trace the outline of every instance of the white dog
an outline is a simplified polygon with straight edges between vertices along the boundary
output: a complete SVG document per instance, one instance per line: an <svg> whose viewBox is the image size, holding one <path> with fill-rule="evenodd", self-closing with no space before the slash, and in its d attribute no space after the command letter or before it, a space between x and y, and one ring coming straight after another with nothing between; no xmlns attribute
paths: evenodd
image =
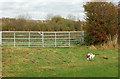
<svg viewBox="0 0 120 79"><path fill-rule="evenodd" d="M91 60L94 59L95 55L91 53L88 53L87 56L87 60Z"/></svg>

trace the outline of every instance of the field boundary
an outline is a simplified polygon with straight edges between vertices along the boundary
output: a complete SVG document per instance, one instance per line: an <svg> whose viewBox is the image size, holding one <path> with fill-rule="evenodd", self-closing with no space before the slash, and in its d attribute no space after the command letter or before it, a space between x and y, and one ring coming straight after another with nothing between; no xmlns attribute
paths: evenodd
<svg viewBox="0 0 120 79"><path fill-rule="evenodd" d="M22 46L27 47L73 47L84 42L84 31L1 31L0 34L0 45L4 46L7 45L13 46L15 47L20 46L24 47Z"/></svg>

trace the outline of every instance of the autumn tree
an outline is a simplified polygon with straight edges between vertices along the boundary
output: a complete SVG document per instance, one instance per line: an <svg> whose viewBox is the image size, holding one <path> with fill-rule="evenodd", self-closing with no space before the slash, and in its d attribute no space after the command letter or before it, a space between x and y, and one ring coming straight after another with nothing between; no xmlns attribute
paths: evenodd
<svg viewBox="0 0 120 79"><path fill-rule="evenodd" d="M85 40L87 44L97 44L102 43L108 40L108 35L111 35L113 37L116 33L117 35L118 29L118 16L117 5L116 7L113 3L109 2L110 3L106 2L87 2L84 6L84 7L86 14L87 18L86 19L85 34L86 32Z"/></svg>
<svg viewBox="0 0 120 79"><path fill-rule="evenodd" d="M120 2L119 0L118 7L118 20L119 18L118 23L119 21L118 26L119 27L118 31L119 37L118 35L118 40L120 40ZM118 41L119 46L120 45L120 41Z"/></svg>

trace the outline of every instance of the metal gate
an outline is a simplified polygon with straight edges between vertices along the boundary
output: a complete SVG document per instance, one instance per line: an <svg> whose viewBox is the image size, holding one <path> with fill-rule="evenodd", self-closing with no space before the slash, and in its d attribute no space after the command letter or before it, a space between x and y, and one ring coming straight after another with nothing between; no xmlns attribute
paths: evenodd
<svg viewBox="0 0 120 79"><path fill-rule="evenodd" d="M76 46L84 42L84 32L82 31L66 31L52 32L48 32L44 31L46 32L36 31L3 31L1 32L0 33L0 44L2 44L2 46L7 46L5 45L9 46L8 45L16 47L17 46L34 47L71 47Z"/></svg>

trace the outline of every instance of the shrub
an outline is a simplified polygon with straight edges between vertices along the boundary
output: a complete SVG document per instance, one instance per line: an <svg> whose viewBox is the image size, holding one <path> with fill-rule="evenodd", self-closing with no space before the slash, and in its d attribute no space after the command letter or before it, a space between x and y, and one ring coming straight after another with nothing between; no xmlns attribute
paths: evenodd
<svg viewBox="0 0 120 79"><path fill-rule="evenodd" d="M118 15L117 6L114 5L114 4L106 2L87 2L84 6L86 13L87 18L86 19L85 34L85 40L86 44L90 45L91 44L100 44L108 41L108 40L107 36L110 35L111 35L111 38L115 37L113 36L117 34L118 30Z"/></svg>

